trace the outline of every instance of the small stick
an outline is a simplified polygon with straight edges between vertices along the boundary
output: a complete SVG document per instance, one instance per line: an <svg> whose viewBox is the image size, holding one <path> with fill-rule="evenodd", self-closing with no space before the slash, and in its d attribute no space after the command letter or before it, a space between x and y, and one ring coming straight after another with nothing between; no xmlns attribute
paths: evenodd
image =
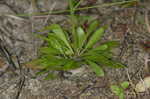
<svg viewBox="0 0 150 99"><path fill-rule="evenodd" d="M4 42L0 39L0 51L2 54L7 60L9 64L12 68L12 69L16 69L17 67L15 65L14 61L12 60L12 56L7 49L2 43Z"/></svg>
<svg viewBox="0 0 150 99"><path fill-rule="evenodd" d="M148 31L150 34L150 26L148 16L148 11L146 11L145 14L145 23Z"/></svg>
<svg viewBox="0 0 150 99"><path fill-rule="evenodd" d="M145 63L145 69L148 74L150 72L149 68L150 69L148 65L148 62L150 62L149 55L150 54L146 54L144 59L145 59L144 65Z"/></svg>
<svg viewBox="0 0 150 99"><path fill-rule="evenodd" d="M46 18L44 22L44 24L46 24L50 16L50 14L53 10L56 5L56 1L52 6L47 17Z"/></svg>
<svg viewBox="0 0 150 99"><path fill-rule="evenodd" d="M22 66L19 60L19 58L20 57L16 56L19 67L20 71L20 78L18 91L16 97L16 99L19 99L19 97L25 82L25 77L22 71Z"/></svg>

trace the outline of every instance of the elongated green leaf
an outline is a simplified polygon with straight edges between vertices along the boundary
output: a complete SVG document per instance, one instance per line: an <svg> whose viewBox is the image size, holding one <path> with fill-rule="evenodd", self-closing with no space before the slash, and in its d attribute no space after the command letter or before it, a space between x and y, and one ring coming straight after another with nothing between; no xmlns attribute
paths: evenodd
<svg viewBox="0 0 150 99"><path fill-rule="evenodd" d="M52 25L51 25L50 29L55 33L57 37L63 41L69 49L73 52L68 40L67 39L65 34L61 28L58 24L54 24Z"/></svg>
<svg viewBox="0 0 150 99"><path fill-rule="evenodd" d="M98 25L99 24L97 20L93 21L89 26L87 31L88 33L88 35L93 32L97 29Z"/></svg>
<svg viewBox="0 0 150 99"><path fill-rule="evenodd" d="M122 89L116 85L112 85L111 87L111 91L117 95L118 96L122 93Z"/></svg>
<svg viewBox="0 0 150 99"><path fill-rule="evenodd" d="M44 74L48 72L48 70L44 69L36 73L37 76L40 75Z"/></svg>
<svg viewBox="0 0 150 99"><path fill-rule="evenodd" d="M92 70L96 73L97 76L104 76L104 72L102 68L95 63L91 61L87 61Z"/></svg>
<svg viewBox="0 0 150 99"><path fill-rule="evenodd" d="M48 38L40 34L34 34L35 36L42 39L42 40L49 41Z"/></svg>
<svg viewBox="0 0 150 99"><path fill-rule="evenodd" d="M125 99L125 96L123 91L121 94L120 92L119 99Z"/></svg>
<svg viewBox="0 0 150 99"><path fill-rule="evenodd" d="M62 66L60 65L64 65L67 61L67 60L63 58L59 58L55 56L49 55L45 56L47 55L41 56L43 57L30 61L32 62L27 63L28 65L35 66L36 69L36 65L38 68L46 69L47 68L50 70L62 70Z"/></svg>
<svg viewBox="0 0 150 99"><path fill-rule="evenodd" d="M108 59L109 60L107 64L105 65L113 68L122 68L127 67L125 65L117 61Z"/></svg>
<svg viewBox="0 0 150 99"><path fill-rule="evenodd" d="M111 50L113 46L114 48L117 44L117 42L107 42L103 44L99 46L98 46L95 48L89 50L85 53L82 55L88 55L97 54L101 54L107 57L111 58L112 56L112 52L111 54L110 48ZM110 44L113 43L115 44Z"/></svg>
<svg viewBox="0 0 150 99"><path fill-rule="evenodd" d="M70 12L71 14L75 12L73 11L72 11L78 2L75 0L68 0L70 10L72 10Z"/></svg>
<svg viewBox="0 0 150 99"><path fill-rule="evenodd" d="M26 66L30 68L37 69L44 69L45 68L43 64L44 60L40 58L39 59L35 59L29 62L25 63Z"/></svg>
<svg viewBox="0 0 150 99"><path fill-rule="evenodd" d="M79 67L76 62L72 60L68 60L64 66L63 65L63 70L71 70Z"/></svg>
<svg viewBox="0 0 150 99"><path fill-rule="evenodd" d="M86 49L90 48L99 40L101 40L99 39L103 36L104 32L104 28L101 28L99 29L95 32L94 33L89 40L85 48Z"/></svg>
<svg viewBox="0 0 150 99"><path fill-rule="evenodd" d="M108 45L104 44L106 45L101 45L89 51L105 51L108 47Z"/></svg>
<svg viewBox="0 0 150 99"><path fill-rule="evenodd" d="M100 45L95 48L89 50L85 53L83 54L86 55L92 55L93 53L97 54L101 54L105 56L109 56L109 59L112 55L112 54L110 50L113 48L117 47L119 44L119 42L117 41L109 41L107 42L106 42Z"/></svg>
<svg viewBox="0 0 150 99"><path fill-rule="evenodd" d="M112 59L113 55L113 53L109 51L104 51L102 52L97 52L98 54L104 56L108 59Z"/></svg>
<svg viewBox="0 0 150 99"><path fill-rule="evenodd" d="M125 81L120 84L123 89L125 89L129 87L129 82L127 81Z"/></svg>
<svg viewBox="0 0 150 99"><path fill-rule="evenodd" d="M62 40L58 38L55 34L49 34L48 36L48 40L46 41L48 41L50 46L53 46L51 47L59 51L60 53L61 51L61 54L72 54L72 50L69 49ZM68 53L66 53L66 52L67 52Z"/></svg>
<svg viewBox="0 0 150 99"><path fill-rule="evenodd" d="M111 52L107 50L102 51L104 50L91 50L87 52L83 54L82 53L82 57L91 56L95 56L100 55L104 56L109 59L111 59L113 55L112 52Z"/></svg>
<svg viewBox="0 0 150 99"><path fill-rule="evenodd" d="M55 33L58 38L59 38L67 44L68 44L68 42L66 38L65 34L62 29L58 24L54 24L52 25L51 25L50 29Z"/></svg>
<svg viewBox="0 0 150 99"><path fill-rule="evenodd" d="M98 63L100 64L114 68L122 68L126 66L116 61L110 59L106 57L101 54L100 55L94 54L95 55L85 56L84 58Z"/></svg>
<svg viewBox="0 0 150 99"><path fill-rule="evenodd" d="M51 47L43 47L41 48L40 49L40 53L49 55L54 54L60 54L60 52L58 50Z"/></svg>
<svg viewBox="0 0 150 99"><path fill-rule="evenodd" d="M108 41L102 44L103 45L107 45L110 50L113 48L118 47L119 46L119 42L117 41Z"/></svg>
<svg viewBox="0 0 150 99"><path fill-rule="evenodd" d="M63 46L64 46L61 39L57 38L58 37L54 34L49 34L46 41L51 44L49 45L53 47L53 48L60 49L62 45ZM60 46L60 48L59 48L55 46Z"/></svg>
<svg viewBox="0 0 150 99"><path fill-rule="evenodd" d="M77 37L78 41L77 39L78 44L78 48L82 48L83 45L86 38L86 36L84 30L80 27L78 27L77 30Z"/></svg>
<svg viewBox="0 0 150 99"><path fill-rule="evenodd" d="M45 63L42 65L45 65L45 68L49 70L57 70L55 71L62 70L68 70L72 69L77 68L77 63L74 61L70 59L65 59L65 58L50 56L48 55L43 58L43 59Z"/></svg>
<svg viewBox="0 0 150 99"><path fill-rule="evenodd" d="M46 55L48 56L43 56L42 59L45 63L46 66L47 64L47 67L54 66L52 67L63 65L67 62L67 59L62 58L54 56Z"/></svg>

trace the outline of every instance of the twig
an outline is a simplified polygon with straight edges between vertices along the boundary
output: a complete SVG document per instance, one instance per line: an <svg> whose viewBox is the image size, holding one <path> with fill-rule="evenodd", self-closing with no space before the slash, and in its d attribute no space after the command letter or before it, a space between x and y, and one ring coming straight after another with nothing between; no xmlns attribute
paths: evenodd
<svg viewBox="0 0 150 99"><path fill-rule="evenodd" d="M131 85L132 89L134 93L135 96L136 94L135 89L135 85L133 83L129 74L128 68L126 68L126 71L128 79Z"/></svg>
<svg viewBox="0 0 150 99"><path fill-rule="evenodd" d="M144 59L145 69L148 74L150 72L149 68L150 69L148 65L148 62L150 62L149 55L148 53L147 53L144 58L145 60Z"/></svg>
<svg viewBox="0 0 150 99"><path fill-rule="evenodd" d="M148 16L148 11L146 11L145 14L145 23L148 31L150 34L150 26Z"/></svg>
<svg viewBox="0 0 150 99"><path fill-rule="evenodd" d="M50 16L50 14L53 10L56 5L56 1L52 6L47 17L46 18L44 22L44 26L48 20Z"/></svg>
<svg viewBox="0 0 150 99"><path fill-rule="evenodd" d="M3 42L0 38L0 51L2 54L7 60L10 66L14 69L18 68L16 67L11 55L7 49L3 44Z"/></svg>
<svg viewBox="0 0 150 99"><path fill-rule="evenodd" d="M75 96L79 96L85 92L92 87L92 85L88 85L88 86L84 88L84 89L80 91L80 93Z"/></svg>
<svg viewBox="0 0 150 99"><path fill-rule="evenodd" d="M18 90L16 97L16 99L19 99L19 97L25 82L25 77L22 71L22 66L19 60L18 56L16 56L19 67L20 73L20 78Z"/></svg>
<svg viewBox="0 0 150 99"><path fill-rule="evenodd" d="M24 18L13 15L4 15L6 16L20 21L24 21L28 22L28 20Z"/></svg>
<svg viewBox="0 0 150 99"><path fill-rule="evenodd" d="M18 91L15 99L19 99L20 94L22 90L23 86L25 82L25 76L23 76L20 78Z"/></svg>

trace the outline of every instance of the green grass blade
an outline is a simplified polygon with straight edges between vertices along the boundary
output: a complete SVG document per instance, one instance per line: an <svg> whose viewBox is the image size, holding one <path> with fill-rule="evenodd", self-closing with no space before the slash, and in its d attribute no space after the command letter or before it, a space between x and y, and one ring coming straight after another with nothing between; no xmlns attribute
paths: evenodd
<svg viewBox="0 0 150 99"><path fill-rule="evenodd" d="M41 47L40 49L40 53L43 54L50 55L54 54L53 55L57 54L61 54L60 53L58 50L51 47Z"/></svg>

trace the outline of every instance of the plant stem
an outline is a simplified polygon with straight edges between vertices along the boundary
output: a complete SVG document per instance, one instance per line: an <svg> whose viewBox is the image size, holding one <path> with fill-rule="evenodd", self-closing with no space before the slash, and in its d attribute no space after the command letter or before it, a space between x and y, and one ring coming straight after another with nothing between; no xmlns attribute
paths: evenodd
<svg viewBox="0 0 150 99"><path fill-rule="evenodd" d="M126 3L135 2L136 1L140 1L138 0L134 0L130 1L125 1L113 3L105 4L101 5L89 6L81 8L79 8L73 9L76 11L86 10L89 9L98 8L107 7L119 5ZM32 16L45 15L50 14L48 15L53 14L59 14L67 12L70 12L70 10L61 10L57 11L47 12L39 13L25 14L15 14L15 16L21 16L19 17L28 16ZM8 15L7 13L6 15Z"/></svg>

